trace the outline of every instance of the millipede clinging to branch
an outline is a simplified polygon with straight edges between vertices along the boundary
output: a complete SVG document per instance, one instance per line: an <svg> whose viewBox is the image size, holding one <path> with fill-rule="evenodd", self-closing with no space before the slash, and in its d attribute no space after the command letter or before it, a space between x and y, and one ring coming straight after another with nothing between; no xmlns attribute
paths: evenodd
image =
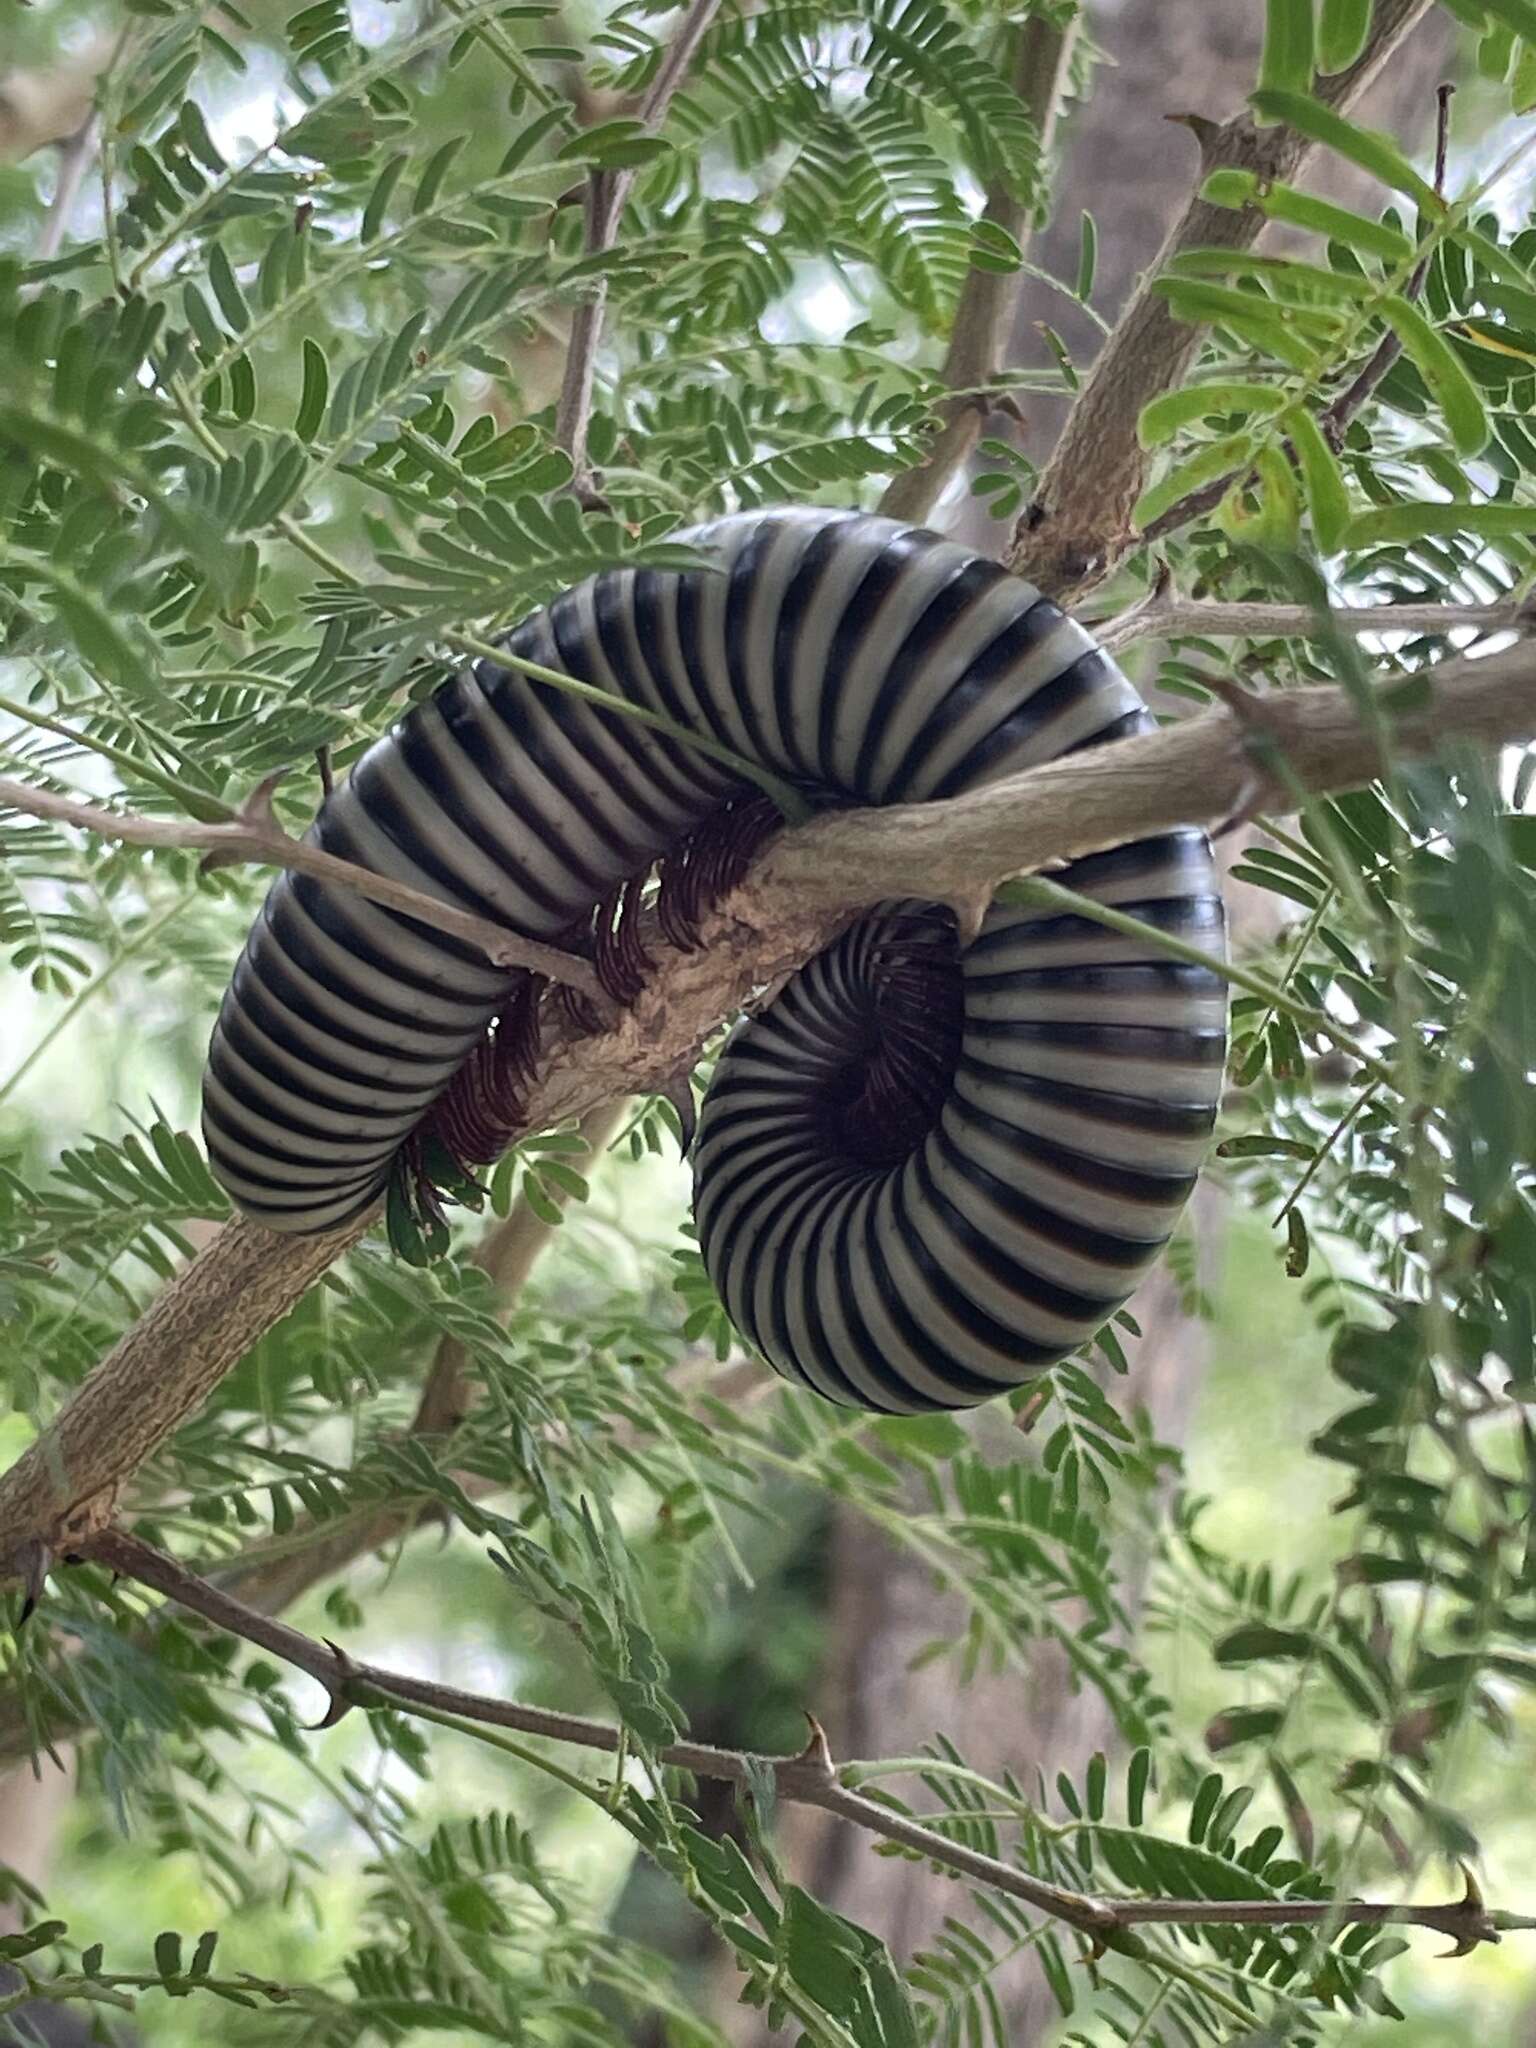
<svg viewBox="0 0 1536 2048"><path fill-rule="evenodd" d="M727 1041L703 1107L695 1151L695 1211L704 1258L731 1319L779 1372L841 1403L898 1414L972 1406L1019 1383L1089 1339L1150 1269L1186 1202L1215 1114L1225 1046L1225 987L1219 975L1083 919L995 904L967 946L945 908L897 901L865 915ZM944 798L1150 725L1139 695L1085 631L1029 585L958 546L871 515L795 510L733 515L688 535L709 568L605 570L558 598L507 637L507 652L656 712L827 804L883 804ZM491 967L471 946L357 896L288 872L275 882L224 998L205 1073L204 1129L214 1170L240 1209L276 1231L319 1232L355 1217L386 1188L431 1211L434 1182L498 1158L517 1127L546 991L534 976ZM615 999L632 1001L646 966L634 919L653 875L661 932L689 945L705 908L738 880L777 814L730 766L664 731L511 669L479 662L410 712L328 797L309 836L321 847L533 936L588 950ZM1207 950L1221 947L1223 917L1209 842L1195 830L1149 838L1075 862L1061 880Z"/></svg>

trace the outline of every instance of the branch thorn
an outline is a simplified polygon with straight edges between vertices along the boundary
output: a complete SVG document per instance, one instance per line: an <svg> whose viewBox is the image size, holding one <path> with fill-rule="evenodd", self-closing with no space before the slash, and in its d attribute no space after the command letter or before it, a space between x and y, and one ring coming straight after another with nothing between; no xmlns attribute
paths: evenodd
<svg viewBox="0 0 1536 2048"><path fill-rule="evenodd" d="M958 940L962 951L972 945L979 936L992 900L992 887L988 886L951 893L946 900L956 919Z"/></svg>
<svg viewBox="0 0 1536 2048"><path fill-rule="evenodd" d="M671 1106L678 1118L680 1127L680 1156L685 1162L690 1158L696 1140L698 1123L697 1109L691 1085L691 1067L684 1067L668 1078L658 1091Z"/></svg>
<svg viewBox="0 0 1536 2048"><path fill-rule="evenodd" d="M350 1685L358 1666L345 1650L331 1639L321 1638L335 1661L336 1669L334 1677L321 1677L320 1682L325 1686L329 1701L327 1709L321 1720L311 1726L308 1732L320 1732L338 1724L357 1703L350 1693Z"/></svg>
<svg viewBox="0 0 1536 2048"><path fill-rule="evenodd" d="M236 816L242 825L265 836L288 837L276 818L273 806L273 796L287 769L278 769L260 780L236 808Z"/></svg>
<svg viewBox="0 0 1536 2048"><path fill-rule="evenodd" d="M39 1605L53 1561L53 1550L41 1538L33 1537L26 1540L17 1552L14 1567L22 1580L23 1600L16 1627L18 1634Z"/></svg>
<svg viewBox="0 0 1536 2048"><path fill-rule="evenodd" d="M1163 118L1169 123L1186 127L1196 137L1203 161L1213 156L1222 134L1222 125L1208 117L1192 112L1166 113Z"/></svg>
<svg viewBox="0 0 1536 2048"><path fill-rule="evenodd" d="M802 1710L810 1731L805 1747L795 1761L813 1764L824 1774L829 1783L835 1780L836 1770L825 1731L818 1719L808 1710Z"/></svg>

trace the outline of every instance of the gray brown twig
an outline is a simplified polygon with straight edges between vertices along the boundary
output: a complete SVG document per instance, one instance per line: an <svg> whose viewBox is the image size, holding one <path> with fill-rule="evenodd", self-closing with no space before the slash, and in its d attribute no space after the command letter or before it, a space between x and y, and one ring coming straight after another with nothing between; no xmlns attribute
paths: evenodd
<svg viewBox="0 0 1536 2048"><path fill-rule="evenodd" d="M968 1846L844 1783L819 1723L809 1715L811 1734L805 1749L796 1755L764 1755L683 1741L659 1748L657 1761L690 1774L732 1782L744 1790L770 1774L780 1800L814 1806L945 1868L989 1886L1084 1934L1095 1950L1144 1953L1131 1931L1138 1925L1421 1926L1450 1936L1459 1955L1508 1931L1536 1929L1536 1918L1489 1910L1469 1873L1462 1899L1441 1905L1392 1905L1351 1900L1188 1900L1092 1895L1069 1890ZM142 1540L114 1527L82 1542L79 1553L305 1672L324 1687L331 1701L326 1726L354 1706L390 1705L408 1712L415 1708L476 1727L505 1729L614 1755L625 1741L622 1729L593 1719L498 1699L357 1662L338 1649L253 1610Z"/></svg>

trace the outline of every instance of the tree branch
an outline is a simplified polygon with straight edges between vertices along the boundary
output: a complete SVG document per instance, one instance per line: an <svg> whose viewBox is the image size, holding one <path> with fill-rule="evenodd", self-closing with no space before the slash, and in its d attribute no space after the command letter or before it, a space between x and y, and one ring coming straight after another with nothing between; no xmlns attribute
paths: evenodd
<svg viewBox="0 0 1536 2048"><path fill-rule="evenodd" d="M1232 603L1181 599L1156 593L1116 617L1091 628L1099 645L1114 655L1147 638L1311 638L1333 631L1354 635L1389 633L1440 635L1469 630L1484 634L1530 631L1536 622L1536 605L1530 600L1482 605L1462 605L1429 603L1338 608L1325 617L1309 606L1248 602Z"/></svg>
<svg viewBox="0 0 1536 2048"><path fill-rule="evenodd" d="M96 151L98 122L96 111L92 109L74 132L60 140L56 183L35 253L37 262L48 262L58 255L78 196Z"/></svg>
<svg viewBox="0 0 1536 2048"><path fill-rule="evenodd" d="M572 487L579 499L592 494L592 478L587 462L587 433L593 399L596 358L602 334L606 305L606 280L597 279L589 296L578 302L573 313L561 389L557 401L554 441L570 458L573 469ZM648 133L658 131L718 8L719 0L693 0L639 106L638 117ZM616 171L594 170L589 177L585 194L586 248L590 255L612 248L635 173L627 169Z"/></svg>
<svg viewBox="0 0 1536 2048"><path fill-rule="evenodd" d="M972 268L961 291L942 371L943 382L953 391L963 393L984 385L1000 369L1023 279L1022 270L1008 274ZM1019 28L1012 82L1038 135L1037 161L1041 182L1045 179L1080 19L1076 15L1063 27L1044 17L1032 16ZM986 408L986 399L956 395L938 408L943 423L923 464L894 477L881 498L879 510L887 516L919 525L925 523L978 439ZM1039 195L1023 200L1001 186L989 191L982 218L999 226L1027 252Z"/></svg>
<svg viewBox="0 0 1536 2048"><path fill-rule="evenodd" d="M300 1524L274 1554L232 1559L216 1568L221 1585L236 1599L265 1614L279 1613L320 1582L361 1558L407 1536L424 1517L420 1501L388 1499L319 1526ZM504 1323L515 1305L539 1257L558 1226L535 1213L521 1194L507 1215L484 1235L471 1260L485 1272L498 1293L497 1313ZM466 1418L472 1402L467 1359L463 1346L446 1334L435 1350L407 1436L444 1439ZM602 1105L583 1119L579 1129L591 1153L601 1152L625 1108L623 1100ZM545 1197L562 1208L567 1198L563 1189L550 1185ZM0 1757L5 1753L4 1730L0 1725Z"/></svg>
<svg viewBox="0 0 1536 2048"><path fill-rule="evenodd" d="M1345 389L1323 410L1318 425L1325 441L1336 454L1342 449L1349 424L1367 403L1402 352L1402 344L1394 329L1381 336L1367 360ZM1143 544L1151 543L1186 526L1219 506L1234 482L1247 472L1241 469L1230 472L1187 494L1142 529L1139 538ZM1444 83L1438 88L1434 188L1437 194L1444 197L1444 178L1448 151L1449 103L1454 87ZM1430 259L1427 255L1416 267L1404 288L1404 296L1412 303L1420 297L1430 269ZM1290 441L1283 444L1290 459L1297 460Z"/></svg>
<svg viewBox="0 0 1536 2048"><path fill-rule="evenodd" d="M1411 678L1416 709L1398 717L1391 687L1364 714L1342 687L1306 688L1239 700L1241 716L1223 706L1156 732L1064 757L953 800L825 815L778 838L739 889L705 920L696 952L667 948L651 920L642 943L658 966L634 1005L594 1035L552 1016L540 1072L529 1094L524 1130L542 1131L626 1095L653 1092L690 1067L717 1024L770 993L870 903L906 895L954 904L963 929L973 929L1000 880L1179 826L1220 823L1263 802L1351 788L1374 779L1384 767L1378 731L1386 724L1394 758L1430 754L1444 741L1492 746L1536 736L1536 644L1525 643L1479 659L1455 658ZM248 1348L367 1227L368 1218L319 1237L285 1238L244 1220L231 1225L159 1295L0 1482L0 1564L35 1577L38 1554L64 1551L109 1520L114 1492Z"/></svg>
<svg viewBox="0 0 1536 2048"><path fill-rule="evenodd" d="M1097 1896L1067 1890L963 1844L844 1784L819 1725L813 1718L811 1739L800 1755L776 1757L682 1741L659 1748L656 1759L664 1765L749 1789L755 1777L771 1773L780 1800L814 1806L1007 1895L1079 1930L1098 1947L1145 1954L1127 1933L1136 1924L1347 1925L1417 1925L1449 1935L1461 1954L1509 1929L1536 1927L1536 1918L1489 1912L1470 1877L1463 1900L1448 1905L1396 1906L1345 1900L1183 1900ZM582 1716L529 1707L356 1662L340 1650L244 1606L152 1546L117 1528L93 1534L82 1546L82 1554L304 1671L324 1687L332 1704L321 1726L331 1725L352 1707L384 1704L563 1742L612 1755L621 1751L622 1729Z"/></svg>
<svg viewBox="0 0 1536 2048"><path fill-rule="evenodd" d="M230 821L160 820L115 810L0 777L0 808L76 827L112 841L158 849L202 851L204 871L244 862L289 869L352 892L478 947L495 966L525 969L573 987L603 1006L608 1001L591 963L444 902L435 896L332 855L291 836L276 819L270 798L279 776L270 776L257 786Z"/></svg>
<svg viewBox="0 0 1536 2048"><path fill-rule="evenodd" d="M1182 251L1195 247L1247 248L1257 239L1265 220L1257 209L1230 210L1202 201L1197 190L1092 367L1016 533L1009 566L1061 602L1070 602L1101 583L1133 541L1129 515L1142 489L1147 462L1135 429L1144 405L1185 377L1203 341L1203 330L1177 322L1152 283ZM1245 169L1266 181L1290 181L1316 145L1283 125L1259 129L1245 112L1220 126L1185 118L1201 140L1200 180L1219 168ZM1353 105L1407 35L1428 12L1432 0L1376 0L1370 38L1357 63L1344 73L1317 80L1313 92L1324 104L1343 112Z"/></svg>

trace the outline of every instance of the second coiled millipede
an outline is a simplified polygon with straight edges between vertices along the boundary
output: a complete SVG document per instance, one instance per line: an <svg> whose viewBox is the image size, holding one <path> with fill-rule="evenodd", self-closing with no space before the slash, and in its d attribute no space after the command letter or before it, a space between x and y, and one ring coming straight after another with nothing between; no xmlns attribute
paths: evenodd
<svg viewBox="0 0 1536 2048"><path fill-rule="evenodd" d="M967 1407L1002 1392L1082 1345L1129 1295L1167 1241L1191 1189L1215 1115L1225 1050L1225 988L1217 973L1081 918L995 906L963 953L947 910L900 901L865 916L727 1040L702 1110L695 1152L695 1211L702 1252L729 1316L778 1371L841 1403L898 1414ZM876 804L943 798L1151 725L1138 693L1083 629L1030 586L956 544L867 515L788 509L733 515L688 535L709 569L608 569L561 596L507 636L508 651L660 712L829 803ZM470 946L347 892L286 873L274 883L224 998L205 1074L204 1129L213 1169L240 1209L275 1230L314 1233L351 1220L403 1173L428 1203L431 1157L487 1164L515 1131L546 993L534 977L493 968ZM635 914L654 875L664 932L688 944L705 907L737 878L772 816L726 765L638 721L484 661L454 677L366 753L324 805L309 837L321 847L533 936L589 949L613 993L632 999L641 967ZM1180 830L1077 861L1056 879L1208 951L1222 946L1223 914L1208 840Z"/></svg>

